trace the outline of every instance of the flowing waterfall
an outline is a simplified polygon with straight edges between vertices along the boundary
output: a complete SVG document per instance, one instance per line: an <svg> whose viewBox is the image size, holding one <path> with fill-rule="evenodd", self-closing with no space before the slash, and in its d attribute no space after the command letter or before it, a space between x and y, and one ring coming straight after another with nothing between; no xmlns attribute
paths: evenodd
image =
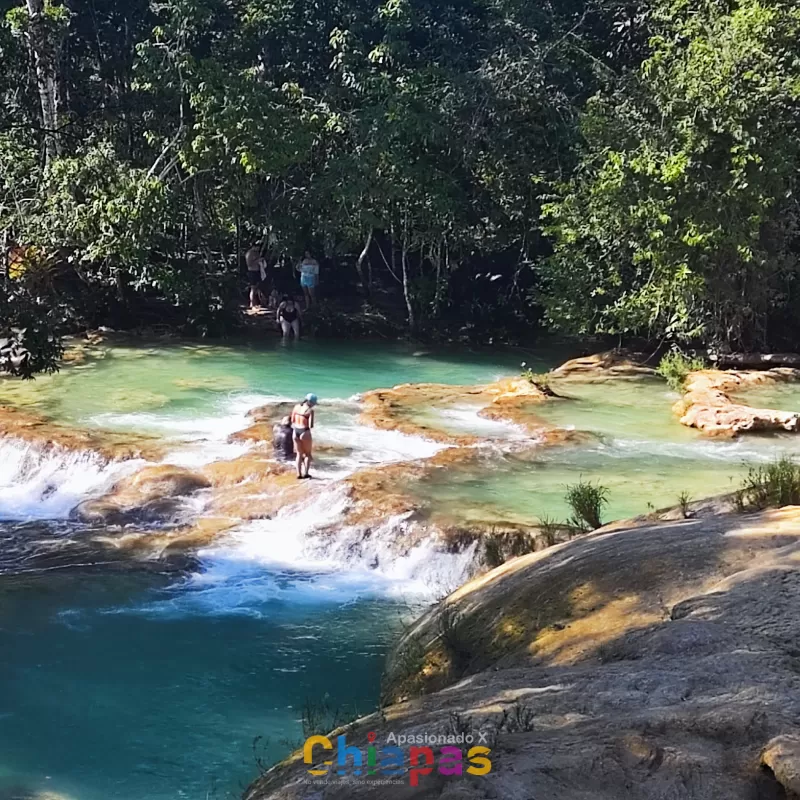
<svg viewBox="0 0 800 800"><path fill-rule="evenodd" d="M389 517L370 530L336 526L343 520L349 502L343 489L335 485L306 504L284 509L273 519L246 523L212 546L198 553L202 567L166 597L159 598L136 612L161 616L206 614L219 615L240 614L259 617L267 613L269 601L290 601L295 604L343 603L359 597L388 596L415 605L436 599L464 582L474 570L475 546L451 553L435 535L413 538L413 545L404 544L411 524L403 517Z"/></svg>
<svg viewBox="0 0 800 800"><path fill-rule="evenodd" d="M15 438L0 438L0 520L46 520L65 519L77 504L88 497L101 495L123 476L130 474L143 466L143 461L108 462L96 453L88 451L71 451L55 446L45 446L27 443Z"/></svg>

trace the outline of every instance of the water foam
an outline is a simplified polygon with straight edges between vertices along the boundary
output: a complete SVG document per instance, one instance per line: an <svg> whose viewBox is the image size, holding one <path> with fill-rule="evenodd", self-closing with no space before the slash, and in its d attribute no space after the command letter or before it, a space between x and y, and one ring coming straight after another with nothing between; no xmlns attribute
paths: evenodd
<svg viewBox="0 0 800 800"><path fill-rule="evenodd" d="M402 547L412 524L403 516L386 519L370 531L342 526L342 521L349 502L342 487L333 487L305 504L285 509L273 519L254 521L238 528L215 546L198 553L203 568L168 595L135 610L139 613L161 616L179 616L195 614L268 616L271 602L288 602L295 604L346 603L360 597L388 596L414 604L424 603L452 590L469 578L474 562L474 545L458 553L450 553L432 537L425 537L415 546Z"/></svg>
<svg viewBox="0 0 800 800"><path fill-rule="evenodd" d="M466 434L501 440L527 440L531 438L522 426L503 420L497 420L481 416L482 406L478 406L466 404L455 404L445 408L437 409L436 415L445 425L449 429L457 433Z"/></svg>
<svg viewBox="0 0 800 800"><path fill-rule="evenodd" d="M108 462L96 453L89 451L70 451L59 447L34 445L11 437L0 438L0 519L19 521L53 519L64 519L77 504L88 497L101 495L123 476L130 474L143 466L144 461Z"/></svg>

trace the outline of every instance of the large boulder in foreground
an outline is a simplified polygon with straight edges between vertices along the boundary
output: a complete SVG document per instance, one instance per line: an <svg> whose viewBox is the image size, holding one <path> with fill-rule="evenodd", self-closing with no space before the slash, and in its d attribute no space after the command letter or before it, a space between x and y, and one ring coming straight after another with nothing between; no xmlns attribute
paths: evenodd
<svg viewBox="0 0 800 800"><path fill-rule="evenodd" d="M390 735L485 733L491 745L492 772L484 776L446 777L435 770L412 787L408 773L395 785L344 782L332 774L324 783L309 785L308 767L296 756L254 782L244 800L409 800L413 799L584 800L776 800L795 796L800 702L800 508L749 515L730 515L636 525L596 534L513 561L464 586L423 617L404 638L389 664L384 710L347 728L347 744L367 749L367 734L374 730L380 747Z"/></svg>
<svg viewBox="0 0 800 800"><path fill-rule="evenodd" d="M696 428L707 434L729 436L752 432L797 432L800 428L800 413L768 409L753 408L732 398L734 394L756 387L800 380L800 370L786 368L755 372L705 370L693 373L686 380L684 397L677 403L674 410L683 425Z"/></svg>

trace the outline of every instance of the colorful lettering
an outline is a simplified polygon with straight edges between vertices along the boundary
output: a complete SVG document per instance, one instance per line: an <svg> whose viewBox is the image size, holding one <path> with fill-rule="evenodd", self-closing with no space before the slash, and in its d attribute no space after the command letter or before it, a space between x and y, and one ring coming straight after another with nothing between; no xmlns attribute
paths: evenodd
<svg viewBox="0 0 800 800"><path fill-rule="evenodd" d="M347 775L347 760L350 755L353 759L353 774L357 776L361 775L363 763L363 758L361 750L354 746L348 747L346 741L346 735L340 735L337 739L337 764L339 768L337 771L340 776Z"/></svg>
<svg viewBox="0 0 800 800"><path fill-rule="evenodd" d="M398 747L383 747L381 753L380 769L384 776L391 777L402 775L405 773L404 765L405 763L405 758L403 750Z"/></svg>
<svg viewBox="0 0 800 800"><path fill-rule="evenodd" d="M462 752L459 748L449 747L442 747L442 757L439 763L439 773L446 776L463 775Z"/></svg>
<svg viewBox="0 0 800 800"><path fill-rule="evenodd" d="M418 786L419 782L420 775L430 775L433 770L434 761L435 761L433 752L430 747L412 747L410 750L411 767L410 772L410 785L414 787ZM425 767L420 767L420 758L424 755Z"/></svg>
<svg viewBox="0 0 800 800"><path fill-rule="evenodd" d="M321 736L313 736L306 740L303 750L304 764L314 764L313 749L316 746L320 746L327 750L333 750L333 746L331 742L327 737ZM309 774L316 776L323 776L327 774L328 769L322 770L318 770L310 769ZM332 764L331 760L323 762L326 767L330 767Z"/></svg>
<svg viewBox="0 0 800 800"><path fill-rule="evenodd" d="M480 776L489 774L492 769L492 763L490 759L485 757L492 753L488 747L477 746L470 749L468 753L468 759L473 766L467 767L467 772L472 775L476 775Z"/></svg>

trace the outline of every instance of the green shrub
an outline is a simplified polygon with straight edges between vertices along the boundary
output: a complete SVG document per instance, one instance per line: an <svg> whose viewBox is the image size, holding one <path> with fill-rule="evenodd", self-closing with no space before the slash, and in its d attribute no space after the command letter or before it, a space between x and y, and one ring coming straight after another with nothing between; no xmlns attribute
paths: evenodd
<svg viewBox="0 0 800 800"><path fill-rule="evenodd" d="M335 707L330 703L330 697L326 694L321 701L315 701L307 698L302 711L302 723L304 739L318 735L325 735L331 731L350 724L361 717L357 708Z"/></svg>
<svg viewBox="0 0 800 800"><path fill-rule="evenodd" d="M692 372L704 369L706 365L702 359L688 356L678 349L671 351L663 357L656 371L659 376L665 379L670 387L676 391L681 391L688 375Z"/></svg>
<svg viewBox="0 0 800 800"><path fill-rule="evenodd" d="M536 551L536 536L520 531L506 535L508 546L507 550L508 554L507 560L523 556Z"/></svg>
<svg viewBox="0 0 800 800"><path fill-rule="evenodd" d="M490 570L498 567L505 563L506 559L503 546L502 537L495 533L485 535L483 543L484 545L484 563Z"/></svg>
<svg viewBox="0 0 800 800"><path fill-rule="evenodd" d="M686 519L689 517L690 507L692 500L691 494L687 491L684 491L679 494L678 499L679 505L683 518Z"/></svg>
<svg viewBox="0 0 800 800"><path fill-rule="evenodd" d="M785 456L767 465L751 467L743 482L738 494L737 506L743 510L750 509L760 509L800 504L800 466Z"/></svg>
<svg viewBox="0 0 800 800"><path fill-rule="evenodd" d="M483 537L483 559L485 564L490 570L500 566L510 559L525 555L536 550L536 536L520 531L504 533L493 532Z"/></svg>
<svg viewBox="0 0 800 800"><path fill-rule="evenodd" d="M570 525L584 532L602 527L602 512L608 501L608 489L599 484L595 485L590 482L581 480L578 484L567 486L566 501L573 510L573 514L569 521Z"/></svg>
<svg viewBox="0 0 800 800"><path fill-rule="evenodd" d="M528 367L526 362L522 362L521 367L522 367L521 376L529 382L544 391L548 390L550 386L550 377L549 373L536 373Z"/></svg>
<svg viewBox="0 0 800 800"><path fill-rule="evenodd" d="M443 602L440 610L438 623L439 631L439 638L446 654L449 658L453 672L459 675L464 673L476 654L476 642L466 618L453 606Z"/></svg>

